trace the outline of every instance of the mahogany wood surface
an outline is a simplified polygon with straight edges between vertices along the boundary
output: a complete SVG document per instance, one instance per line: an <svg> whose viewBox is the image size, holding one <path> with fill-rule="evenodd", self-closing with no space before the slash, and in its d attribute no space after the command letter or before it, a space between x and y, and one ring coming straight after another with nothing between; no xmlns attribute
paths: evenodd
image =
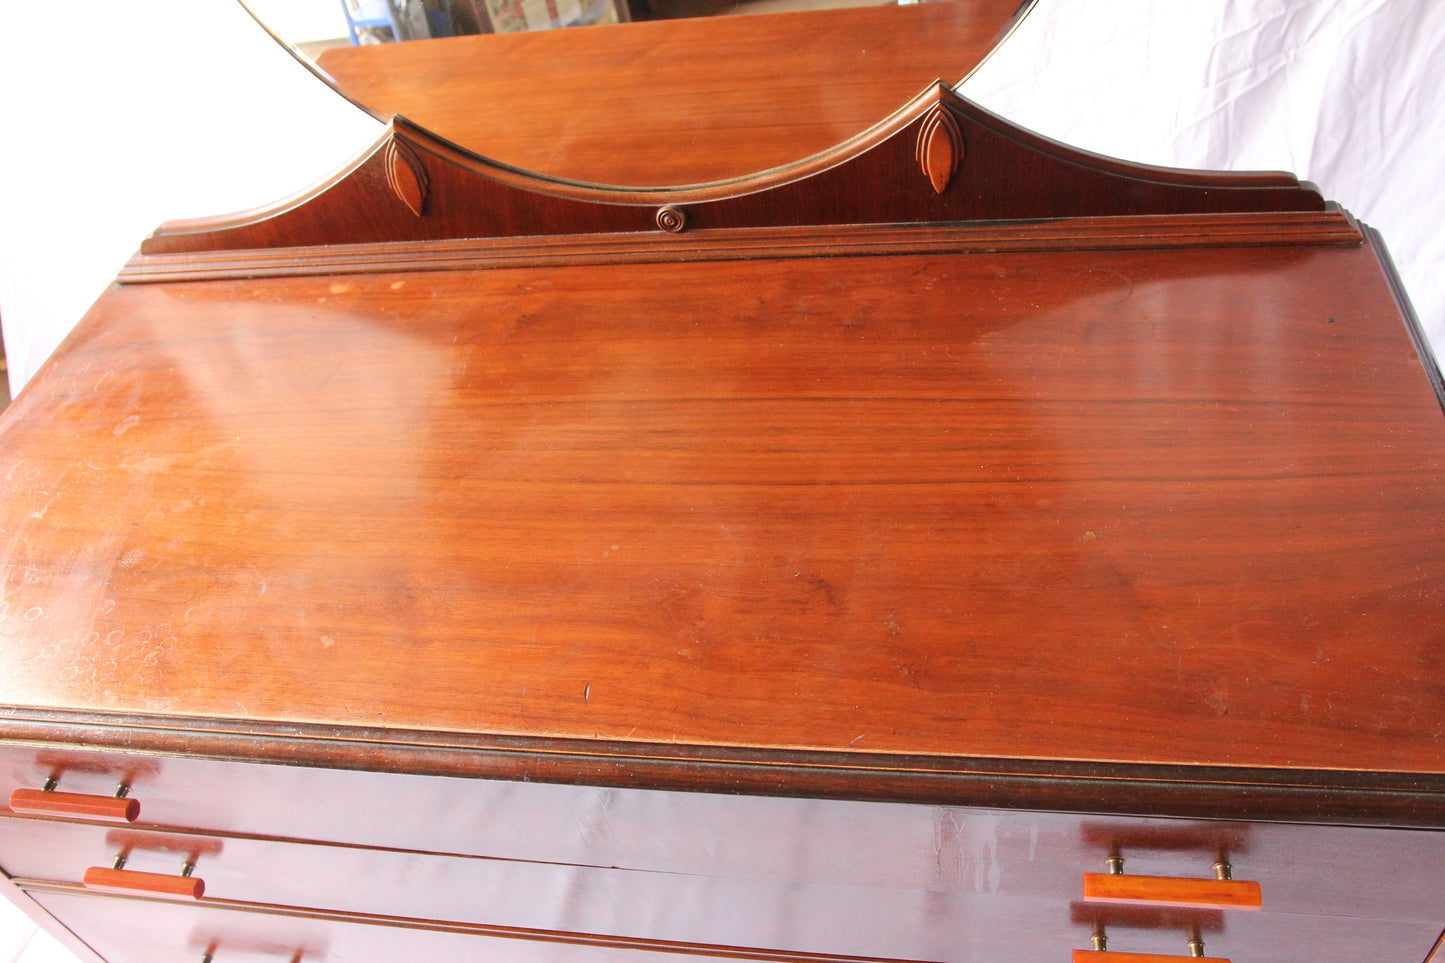
<svg viewBox="0 0 1445 963"><path fill-rule="evenodd" d="M1019 0L970 0L903 7L891 5L475 36L329 50L318 61L344 93L382 117L399 114L455 144L514 167L584 182L646 186L689 184L732 178L800 160L834 146L879 122L935 78L959 82L985 59L1032 3Z"/></svg>
<svg viewBox="0 0 1445 963"><path fill-rule="evenodd" d="M1441 411L1369 248L971 255L449 272L114 288L5 417L5 703L634 742L895 753L1442 773L1445 757L1428 719L1445 718L1445 696L1434 682L1445 589Z"/></svg>
<svg viewBox="0 0 1445 963"><path fill-rule="evenodd" d="M1085 873L1083 885L1084 901L1089 902L1156 905L1175 905L1215 909L1260 910L1262 906L1262 888L1256 881L1201 879L1121 874Z"/></svg>

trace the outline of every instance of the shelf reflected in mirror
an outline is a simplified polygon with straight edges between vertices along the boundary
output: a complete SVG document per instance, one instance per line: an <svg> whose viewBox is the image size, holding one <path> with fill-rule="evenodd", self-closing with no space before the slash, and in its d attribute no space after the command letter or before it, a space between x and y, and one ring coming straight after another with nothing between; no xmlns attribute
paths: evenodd
<svg viewBox="0 0 1445 963"><path fill-rule="evenodd" d="M243 0L260 22L343 94L382 120L399 115L470 152L516 168L559 180L640 188L679 187L724 181L799 162L837 147L880 123L936 79L955 84L965 79L1020 22L1034 0L960 0L805 9L830 0L343 0L314 0L314 9L291 0Z"/></svg>

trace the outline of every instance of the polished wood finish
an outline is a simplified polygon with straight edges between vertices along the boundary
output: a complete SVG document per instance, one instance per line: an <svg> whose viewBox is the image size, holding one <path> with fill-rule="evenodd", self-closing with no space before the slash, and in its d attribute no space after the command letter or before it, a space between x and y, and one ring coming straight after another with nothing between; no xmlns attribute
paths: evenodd
<svg viewBox="0 0 1445 963"><path fill-rule="evenodd" d="M379 143L322 186L263 211L162 227L0 422L0 776L11 789L135 790L150 822L117 828L74 817L0 813L0 865L18 899L47 909L111 962L242 958L642 963L683 956L807 963L994 960L1049 963L1106 935L1135 955L1076 951L1077 961L1177 959L1182 948L1285 963L1423 960L1445 926L1445 764L1438 644L1445 631L1445 388L1376 236L1289 175L1157 171L1081 154L991 117L938 84L862 136L790 167L688 189L606 188L542 177L479 158L398 120ZM1201 875L1238 856L1271 900L1260 912L1229 913ZM1126 852L1142 876L1108 878L1151 906L1080 899L1079 877Z"/></svg>
<svg viewBox="0 0 1445 963"><path fill-rule="evenodd" d="M1445 856L1440 833L968 810L956 807L876 807L858 803L755 799L452 780L426 794L415 779L261 767L247 796L319 802L292 818L290 836L169 829L124 829L0 817L5 871L36 892L73 883L85 861L129 847L128 868L170 870L200 852L208 902L309 908L337 914L435 920L494 935L546 932L766 949L771 952L952 960L970 956L1057 959L1060 946L1086 945L1095 922L1103 920L1121 947L1173 951L1179 929L1200 924L1206 941L1243 957L1308 962L1308 948L1294 955L1277 950L1314 929L1339 957L1422 958L1441 927L1445 894L1410 882ZM1264 914L1194 913L1077 904L1079 867L1097 860L1113 843L1140 847L1150 866L1180 875L1207 870L1213 849L1226 844L1270 869L1264 878L1275 897ZM416 819L391 827L366 812L366 783L387 787ZM213 787L189 770L174 780L208 795ZM212 805L192 821L210 826L225 807ZM442 851L459 847L490 854L480 857ZM251 830L279 826L249 817ZM323 834L345 845L315 842Z"/></svg>
<svg viewBox="0 0 1445 963"><path fill-rule="evenodd" d="M492 271L130 286L111 290L4 424L12 489L4 518L27 569L11 586L6 703L584 739L848 752L1257 767L1445 771L1438 741L1408 720L1445 714L1430 668L1445 595L1443 425L1430 385L1366 247L802 260ZM1251 664L1248 685L1227 683L1241 647L1274 654ZM1084 697L1111 726L1061 728ZM1372 674L1393 680L1389 703L1353 683ZM69 546L77 531L98 548L83 570ZM460 311L465 303L508 305L491 316ZM1019 640L1028 639L1029 675L1016 672ZM136 642L122 650L104 642L117 629ZM755 682L742 691L731 681L744 664Z"/></svg>
<svg viewBox="0 0 1445 963"><path fill-rule="evenodd" d="M27 789L13 790L9 797L9 807L13 812L41 816L75 817L112 822L133 822L139 817L140 805L138 800L129 798Z"/></svg>
<svg viewBox="0 0 1445 963"><path fill-rule="evenodd" d="M1019 0L972 0L956 3L892 5L466 37L329 50L318 61L343 92L385 119L398 114L466 149L513 167L582 182L650 187L705 183L748 175L824 152L876 125L935 78L955 84L974 70L1033 5Z"/></svg>
<svg viewBox="0 0 1445 963"><path fill-rule="evenodd" d="M1328 208L1316 189L1287 174L1178 171L1125 163L1078 151L1016 127L935 83L866 134L797 165L694 189L634 190L570 184L522 173L465 153L398 119L374 146L325 183L270 208L223 217L166 223L141 245L145 255L347 244L380 244L518 236L704 232L801 226L1006 221L1076 218L1219 214L1298 214L1314 224ZM410 186L402 190L399 171Z"/></svg>
<svg viewBox="0 0 1445 963"><path fill-rule="evenodd" d="M121 283L285 276L335 275L407 270L464 270L481 268L724 260L750 260L812 256L1074 251L1137 249L1327 245L1358 246L1362 239L1360 226L1334 204L1322 212L1103 217L1017 222L962 223L949 225L840 225L825 229L814 227L727 229L662 234L613 233L576 236L318 245L291 248L134 255L117 277Z"/></svg>
<svg viewBox="0 0 1445 963"><path fill-rule="evenodd" d="M1083 883L1083 897L1086 902L1153 905L1170 905L1209 909L1260 910L1262 906L1262 891L1259 882L1118 874L1085 873Z"/></svg>
<svg viewBox="0 0 1445 963"><path fill-rule="evenodd" d="M205 885L202 879L191 876L152 873L102 867L89 867L83 874L82 883L88 889L111 893L181 899L198 900L204 895Z"/></svg>

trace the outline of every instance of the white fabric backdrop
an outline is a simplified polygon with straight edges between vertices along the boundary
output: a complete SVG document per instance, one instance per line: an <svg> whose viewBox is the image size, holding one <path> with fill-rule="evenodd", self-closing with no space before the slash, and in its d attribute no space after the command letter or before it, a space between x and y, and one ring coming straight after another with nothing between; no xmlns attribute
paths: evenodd
<svg viewBox="0 0 1445 963"><path fill-rule="evenodd" d="M960 90L971 99L1035 131L1084 149L1147 163L1195 168L1290 171L1317 184L1322 192L1383 233L1438 356L1445 351L1445 204L1438 186L1445 168L1445 3L1434 0L1042 0L1012 38Z"/></svg>
<svg viewBox="0 0 1445 963"><path fill-rule="evenodd" d="M1425 0L1043 0L1010 41L963 89L966 95L1040 133L1098 152L1162 165L1292 170L1383 231L1433 343L1445 345L1445 204L1437 187L1445 135L1445 2ZM378 127L288 59L230 0L154 0L122 7L102 0L70 0L61 14L51 3L8 3L0 43L0 104L8 125L0 165L0 310L15 387L27 381L151 228L164 219L219 213L267 203L324 176L371 140Z"/></svg>

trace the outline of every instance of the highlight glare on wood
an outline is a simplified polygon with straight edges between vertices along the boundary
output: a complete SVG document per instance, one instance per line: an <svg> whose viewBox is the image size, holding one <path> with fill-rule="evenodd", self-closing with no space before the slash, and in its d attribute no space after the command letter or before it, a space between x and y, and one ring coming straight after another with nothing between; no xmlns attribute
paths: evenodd
<svg viewBox="0 0 1445 963"><path fill-rule="evenodd" d="M44 816L59 818L78 818L101 821L125 823L136 821L140 811L140 804L137 799L30 789L15 789L9 797L9 809L18 814Z"/></svg>
<svg viewBox="0 0 1445 963"><path fill-rule="evenodd" d="M1224 880L1104 873L1085 873L1083 885L1085 902L1219 909L1260 910L1262 903L1262 891L1258 881Z"/></svg>

